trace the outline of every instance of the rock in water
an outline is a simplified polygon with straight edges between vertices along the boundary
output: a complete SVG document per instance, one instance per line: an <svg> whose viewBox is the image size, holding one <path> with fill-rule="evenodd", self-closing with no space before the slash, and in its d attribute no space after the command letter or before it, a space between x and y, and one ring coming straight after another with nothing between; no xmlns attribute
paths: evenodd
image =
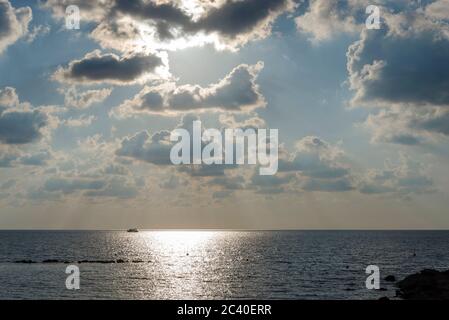
<svg viewBox="0 0 449 320"><path fill-rule="evenodd" d="M420 272L406 277L405 279L398 282L397 285L400 289L398 293L399 297L410 300L449 300L449 270L441 272L436 270L429 269L425 269Z"/></svg>
<svg viewBox="0 0 449 320"><path fill-rule="evenodd" d="M391 275L388 275L384 280L388 282L395 282L396 280L395 276Z"/></svg>

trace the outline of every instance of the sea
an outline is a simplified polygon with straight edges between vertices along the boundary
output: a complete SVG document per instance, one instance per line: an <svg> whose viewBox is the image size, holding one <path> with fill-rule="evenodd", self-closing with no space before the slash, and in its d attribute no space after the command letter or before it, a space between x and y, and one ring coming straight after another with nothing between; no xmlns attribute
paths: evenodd
<svg viewBox="0 0 449 320"><path fill-rule="evenodd" d="M397 289L394 282L384 281L385 276L394 275L398 280L426 268L441 270L449 269L449 231L171 231L151 231L142 230L136 233L121 231L0 231L0 299L338 299L378 299L384 296L395 299ZM380 289L368 289L366 285L368 265L379 267ZM66 282L74 265L79 271L79 289L68 288Z"/></svg>

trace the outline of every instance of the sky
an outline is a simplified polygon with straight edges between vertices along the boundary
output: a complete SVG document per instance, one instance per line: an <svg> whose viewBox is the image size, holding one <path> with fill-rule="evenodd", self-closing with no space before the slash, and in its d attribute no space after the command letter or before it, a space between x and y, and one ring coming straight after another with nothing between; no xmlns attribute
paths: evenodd
<svg viewBox="0 0 449 320"><path fill-rule="evenodd" d="M148 229L448 229L449 223L449 0L166 0L101 0L97 1L63 0L22 1L0 0L0 229L120 229L134 227ZM204 128L236 128L279 129L279 169L274 176L260 176L258 165L175 165L170 162L170 132L178 127L190 130L194 120L201 120ZM366 9L370 4L378 7L380 20L379 28L371 28L366 23L370 16ZM79 9L79 29L73 28L74 11L65 12L71 4Z"/></svg>

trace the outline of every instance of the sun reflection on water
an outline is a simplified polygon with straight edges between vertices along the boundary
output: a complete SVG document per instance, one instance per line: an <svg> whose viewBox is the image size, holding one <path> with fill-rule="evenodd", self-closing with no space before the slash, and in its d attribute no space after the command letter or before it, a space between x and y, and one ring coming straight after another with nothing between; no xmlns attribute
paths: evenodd
<svg viewBox="0 0 449 320"><path fill-rule="evenodd" d="M174 253L182 253L184 252L188 254L192 250L196 252L200 249L203 249L211 242L217 237L218 233L214 232L204 231L161 231L157 232L152 232L152 236L158 246L162 246L166 250L168 250Z"/></svg>
<svg viewBox="0 0 449 320"><path fill-rule="evenodd" d="M150 268L149 273L158 275L161 280L156 288L151 288L158 292L157 296L166 297L175 297L186 296L186 298L191 298L200 296L209 297L211 293L210 283L218 281L215 277L217 268L221 268L220 263L220 239L224 238L220 232L204 231L158 231L156 232L143 232L147 248L152 251L155 262Z"/></svg>

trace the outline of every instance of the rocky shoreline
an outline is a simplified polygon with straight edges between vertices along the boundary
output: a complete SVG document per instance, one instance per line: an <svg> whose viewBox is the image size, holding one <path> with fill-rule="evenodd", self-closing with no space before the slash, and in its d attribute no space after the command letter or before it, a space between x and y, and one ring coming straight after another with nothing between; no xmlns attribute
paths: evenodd
<svg viewBox="0 0 449 320"><path fill-rule="evenodd" d="M423 269L422 271L408 276L396 283L396 277L392 275L387 276L384 280L388 282L395 282L395 286L397 287L395 299L412 300L449 300L449 270L441 271L430 269ZM378 300L385 301L390 300L390 297L384 296Z"/></svg>
<svg viewBox="0 0 449 320"><path fill-rule="evenodd" d="M443 271L439 271L431 269L424 269L418 273L408 276L396 284L399 289L397 292L398 297L407 300L449 300L449 270Z"/></svg>

